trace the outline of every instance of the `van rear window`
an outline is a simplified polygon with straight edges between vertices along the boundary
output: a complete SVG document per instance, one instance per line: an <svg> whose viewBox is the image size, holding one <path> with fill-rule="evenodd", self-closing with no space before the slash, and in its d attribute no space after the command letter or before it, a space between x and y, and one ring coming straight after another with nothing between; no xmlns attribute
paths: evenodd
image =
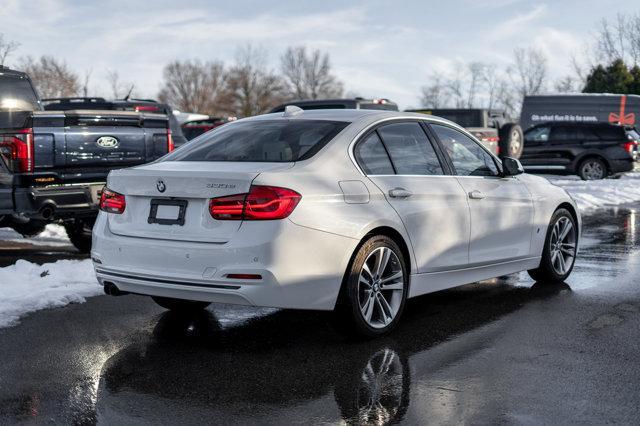
<svg viewBox="0 0 640 426"><path fill-rule="evenodd" d="M337 121L313 120L297 120L259 120L231 123L221 126L194 139L179 149L164 157L164 161L218 161L241 162L294 162L310 158L350 123Z"/></svg>

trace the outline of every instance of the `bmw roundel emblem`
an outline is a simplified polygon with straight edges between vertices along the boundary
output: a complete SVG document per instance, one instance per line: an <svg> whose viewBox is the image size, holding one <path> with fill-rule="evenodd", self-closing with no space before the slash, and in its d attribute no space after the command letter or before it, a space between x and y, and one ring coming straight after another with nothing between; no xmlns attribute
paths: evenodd
<svg viewBox="0 0 640 426"><path fill-rule="evenodd" d="M166 186L163 180L159 179L161 180L158 180L156 185L159 192L163 193L166 189Z"/></svg>

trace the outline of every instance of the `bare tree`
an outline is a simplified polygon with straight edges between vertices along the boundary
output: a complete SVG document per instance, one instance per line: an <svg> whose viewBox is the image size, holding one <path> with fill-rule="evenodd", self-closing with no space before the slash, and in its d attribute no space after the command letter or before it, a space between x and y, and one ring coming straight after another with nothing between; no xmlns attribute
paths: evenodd
<svg viewBox="0 0 640 426"><path fill-rule="evenodd" d="M245 117L263 113L284 100L285 96L284 84L280 78L266 66L266 52L261 48L248 45L237 51L235 63L229 70L227 74L227 85L228 95L231 102L231 108L237 116Z"/></svg>
<svg viewBox="0 0 640 426"><path fill-rule="evenodd" d="M456 109L457 108L464 108L466 103L465 85L466 73L466 66L459 62L455 64L455 70L451 77L447 79L447 91Z"/></svg>
<svg viewBox="0 0 640 426"><path fill-rule="evenodd" d="M621 59L626 63L630 65L635 65L640 63L640 13L632 14L619 14L614 19L610 21L606 19L601 20L593 35L594 42L589 53L591 62L610 63L617 59ZM591 64L590 69L595 64Z"/></svg>
<svg viewBox="0 0 640 426"><path fill-rule="evenodd" d="M0 66L4 66L7 59L20 45L19 43L11 40L5 40L4 34L0 33Z"/></svg>
<svg viewBox="0 0 640 426"><path fill-rule="evenodd" d="M556 92L561 93L569 93L582 91L578 87L580 84L578 80L574 77L570 75L569 75L557 80L554 84L554 88Z"/></svg>
<svg viewBox="0 0 640 426"><path fill-rule="evenodd" d="M80 86L78 76L68 68L65 62L50 56L45 55L36 60L29 56L21 59L19 68L30 76L35 86L41 97L46 98L77 96L80 91Z"/></svg>
<svg viewBox="0 0 640 426"><path fill-rule="evenodd" d="M107 75L107 80L111 89L112 95L115 99L120 99L127 98L133 95L135 87L135 83L129 82L125 82L121 81L118 71L115 70L107 69L106 73Z"/></svg>
<svg viewBox="0 0 640 426"><path fill-rule="evenodd" d="M472 108L476 107L476 97L478 96L478 92L482 89L483 78L485 73L485 69L486 65L480 62L472 62L467 65L468 77L467 100L467 108Z"/></svg>
<svg viewBox="0 0 640 426"><path fill-rule="evenodd" d="M289 47L281 57L281 70L283 74L285 86L289 96L296 99L312 99L338 97L342 96L343 90L343 85L331 72L331 67L328 53L323 53L318 49L308 52L304 46L297 47Z"/></svg>
<svg viewBox="0 0 640 426"><path fill-rule="evenodd" d="M446 106L447 101L446 84L443 76L439 73L433 73L429 78L429 83L421 88L422 93L420 101L423 107L437 109Z"/></svg>
<svg viewBox="0 0 640 426"><path fill-rule="evenodd" d="M218 61L203 63L197 60L193 61L174 61L166 65L163 72L164 81L158 97L163 101L170 104L183 111L204 113L210 115L223 115L229 113L229 101L225 98L227 94L225 90L226 77L223 63Z"/></svg>
<svg viewBox="0 0 640 426"><path fill-rule="evenodd" d="M529 48L518 48L514 49L514 62L509 68L509 73L512 79L514 88L522 100L525 96L542 92L545 88L548 71L547 63L547 59L543 52L537 49L531 47Z"/></svg>
<svg viewBox="0 0 640 426"><path fill-rule="evenodd" d="M81 87L82 96L84 97L88 97L89 91L89 84L92 72L92 69L86 69L84 73L82 82Z"/></svg>

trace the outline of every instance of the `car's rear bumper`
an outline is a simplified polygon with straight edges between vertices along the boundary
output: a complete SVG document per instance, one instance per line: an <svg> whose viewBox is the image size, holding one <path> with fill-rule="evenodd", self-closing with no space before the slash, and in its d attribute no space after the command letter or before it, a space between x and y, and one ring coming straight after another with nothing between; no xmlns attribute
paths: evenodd
<svg viewBox="0 0 640 426"><path fill-rule="evenodd" d="M85 216L95 216L98 211L98 197L103 183L46 187L39 187L17 188L13 190L13 213L21 214L28 217L49 219Z"/></svg>
<svg viewBox="0 0 640 426"><path fill-rule="evenodd" d="M192 300L282 308L329 310L334 308L346 267L358 241L353 239L296 225L289 220L256 222L244 222L237 233L228 243L202 243L120 236L112 233L109 228L106 213L101 213L94 227L92 257L99 283L103 285L112 283L121 291L138 294ZM232 279L227 274L249 274L260 275L261 279Z"/></svg>

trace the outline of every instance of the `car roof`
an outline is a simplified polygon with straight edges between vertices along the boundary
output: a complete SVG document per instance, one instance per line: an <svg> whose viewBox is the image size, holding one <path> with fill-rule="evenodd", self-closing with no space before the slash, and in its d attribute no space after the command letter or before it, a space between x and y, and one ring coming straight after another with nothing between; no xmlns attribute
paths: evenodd
<svg viewBox="0 0 640 426"><path fill-rule="evenodd" d="M0 77L4 75L14 77L19 77L28 78L28 76L26 73L19 71L10 69L10 68L4 66L0 66Z"/></svg>
<svg viewBox="0 0 640 426"><path fill-rule="evenodd" d="M316 110L303 110L299 114L285 116L285 113L281 112L265 114L246 118L238 121L255 120L264 120L285 119L294 120L298 119L335 121L354 122L363 120L367 120L371 122L387 119L399 118L416 119L429 122L446 124L464 131L462 127L455 123L440 117L436 116L419 113L384 110L352 109L320 109Z"/></svg>

